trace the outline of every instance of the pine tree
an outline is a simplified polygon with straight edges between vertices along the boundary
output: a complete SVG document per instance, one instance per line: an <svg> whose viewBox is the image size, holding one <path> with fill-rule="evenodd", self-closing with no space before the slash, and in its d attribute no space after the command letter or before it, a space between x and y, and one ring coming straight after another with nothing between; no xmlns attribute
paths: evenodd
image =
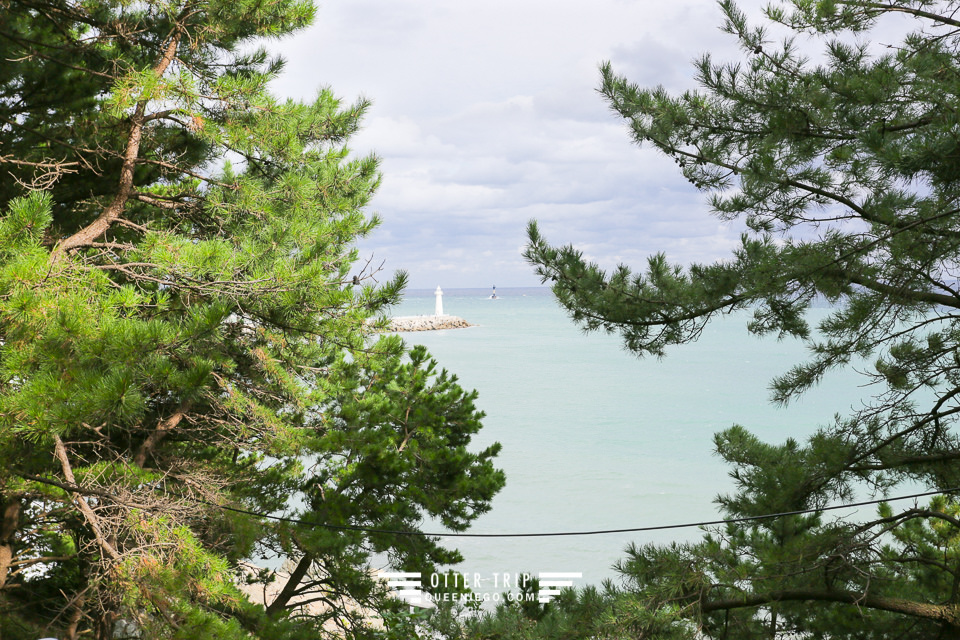
<svg viewBox="0 0 960 640"><path fill-rule="evenodd" d="M499 444L475 452L469 446L483 416L468 393L421 348L409 350L398 337L380 335L387 307L398 300L405 277L378 284L376 267L359 262L355 242L378 224L363 211L379 182L376 157L351 157L346 146L369 105L343 103L326 89L306 103L276 99L267 86L284 66L259 45L310 23L315 10L309 1L197 0L98 1L0 0L0 254L0 634L4 638L60 637L247 638L368 637L368 614L397 607L366 569L372 554L385 554L397 569L424 571L459 559L458 552L419 532L425 516L460 531L485 510L505 479L493 465ZM277 573L263 566L285 559L290 571ZM249 599L272 583L265 605Z"/></svg>
<svg viewBox="0 0 960 640"><path fill-rule="evenodd" d="M739 310L752 311L751 333L798 337L809 345L809 359L772 381L773 401L786 404L823 379L828 371L867 361L863 374L875 391L867 406L820 428L808 439L768 445L738 425L716 436L716 450L730 465L736 491L718 499L725 516L742 517L814 508L814 513L734 524L709 532L700 543L632 548L620 566L629 587L609 595L608 630L614 637L767 638L787 633L820 638L960 638L960 520L953 492L960 484L958 417L960 210L960 31L955 2L928 0L797 0L768 7L765 16L773 25L752 26L731 0L723 0L724 30L738 40L744 59L724 65L705 55L695 64L698 89L675 96L663 88L641 88L603 65L601 91L615 113L627 121L635 141L672 159L690 183L709 195L713 214L724 220L743 220L747 229L731 258L711 264L672 265L663 254L652 256L642 274L622 265L609 273L584 260L575 247L551 247L531 223L527 256L576 322L586 329L619 333L633 353L663 356L667 347L693 341L714 317ZM951 494L920 504L891 503L856 520L815 510L860 496L905 493L918 488ZM876 22L897 17L908 19L911 32L893 47L869 43L868 34ZM774 42L769 26L786 27L822 46L822 61L812 62L792 39ZM806 319L811 305L824 299L833 307L828 317L813 328Z"/></svg>

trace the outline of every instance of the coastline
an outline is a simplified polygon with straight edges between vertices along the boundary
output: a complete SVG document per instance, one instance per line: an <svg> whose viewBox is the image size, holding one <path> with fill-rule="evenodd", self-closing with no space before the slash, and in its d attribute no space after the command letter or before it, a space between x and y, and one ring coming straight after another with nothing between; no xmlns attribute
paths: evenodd
<svg viewBox="0 0 960 640"><path fill-rule="evenodd" d="M418 316L402 316L391 318L389 327L389 331L404 332L426 331L463 328L474 326L462 318L456 316L446 315L422 315Z"/></svg>

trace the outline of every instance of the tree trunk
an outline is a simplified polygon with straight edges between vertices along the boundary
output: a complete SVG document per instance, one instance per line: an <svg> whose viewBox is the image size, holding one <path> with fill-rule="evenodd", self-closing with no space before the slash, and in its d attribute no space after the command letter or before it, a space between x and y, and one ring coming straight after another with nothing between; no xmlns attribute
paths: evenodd
<svg viewBox="0 0 960 640"><path fill-rule="evenodd" d="M266 614L271 615L284 608L295 594L298 587L312 564L313 558L312 554L306 554L301 560L289 577L283 588L272 603L266 609Z"/></svg>
<svg viewBox="0 0 960 640"><path fill-rule="evenodd" d="M56 262L69 251L87 246L108 231L111 226L120 218L126 204L134 190L134 175L139 155L139 151L145 123L146 100L138 103L130 119L130 127L124 152L117 191L112 201L92 223L63 240L56 246L51 254L51 261ZM154 70L155 77L160 78L175 58L178 45L182 36L182 30L178 28L167 45L163 55Z"/></svg>
<svg viewBox="0 0 960 640"><path fill-rule="evenodd" d="M18 528L21 508L21 502L19 498L15 498L6 501L2 507L2 514L0 514L0 590L4 587L8 577L11 564L13 560L13 550L12 539Z"/></svg>
<svg viewBox="0 0 960 640"><path fill-rule="evenodd" d="M114 622L115 624L116 615L111 611L104 611L99 617L97 621L96 636L96 640L113 640Z"/></svg>
<svg viewBox="0 0 960 640"><path fill-rule="evenodd" d="M73 602L71 612L68 620L68 624L63 633L64 640L78 640L78 636L79 624L83 617L83 606L86 599L81 595Z"/></svg>

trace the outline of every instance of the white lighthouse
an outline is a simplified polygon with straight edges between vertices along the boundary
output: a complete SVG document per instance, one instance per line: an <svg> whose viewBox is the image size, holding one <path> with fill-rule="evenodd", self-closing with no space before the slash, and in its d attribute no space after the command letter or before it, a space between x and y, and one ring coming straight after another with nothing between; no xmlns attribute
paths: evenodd
<svg viewBox="0 0 960 640"><path fill-rule="evenodd" d="M443 293L439 285L438 286L435 292L436 299L435 312L435 316L444 316L442 301L442 297Z"/></svg>

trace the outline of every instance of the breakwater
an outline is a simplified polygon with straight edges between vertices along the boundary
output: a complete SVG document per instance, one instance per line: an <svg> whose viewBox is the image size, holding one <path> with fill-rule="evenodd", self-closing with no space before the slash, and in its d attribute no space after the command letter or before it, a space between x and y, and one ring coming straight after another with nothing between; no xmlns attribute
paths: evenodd
<svg viewBox="0 0 960 640"><path fill-rule="evenodd" d="M421 316L407 316L395 317L390 320L389 331L403 332L426 331L471 327L472 325L460 317L448 315L423 315Z"/></svg>

